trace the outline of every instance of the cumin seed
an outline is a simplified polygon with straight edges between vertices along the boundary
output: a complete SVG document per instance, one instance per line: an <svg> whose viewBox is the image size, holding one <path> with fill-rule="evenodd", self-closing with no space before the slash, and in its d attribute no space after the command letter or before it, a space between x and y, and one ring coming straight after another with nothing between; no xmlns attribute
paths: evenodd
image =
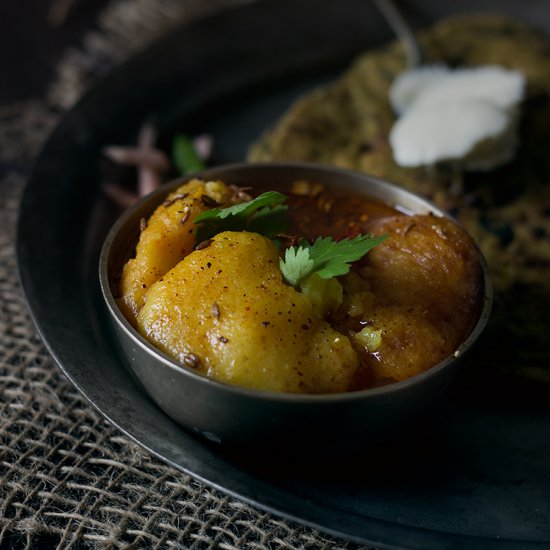
<svg viewBox="0 0 550 550"><path fill-rule="evenodd" d="M188 353L190 354L186 354L183 358L183 362L184 366L195 369L200 368L201 364L201 362L200 358L196 355L192 353Z"/></svg>
<svg viewBox="0 0 550 550"><path fill-rule="evenodd" d="M405 228L403 232L404 237L405 236L417 225L413 222L410 222Z"/></svg>
<svg viewBox="0 0 550 550"><path fill-rule="evenodd" d="M179 200L184 199L190 194L186 193L180 193L178 194L177 194L173 197L164 201L163 206L166 207L170 206Z"/></svg>
<svg viewBox="0 0 550 550"><path fill-rule="evenodd" d="M213 239L206 239L198 244L195 248L197 250L202 250L208 247L213 241Z"/></svg>
<svg viewBox="0 0 550 550"><path fill-rule="evenodd" d="M446 240L447 238L447 234L445 230L445 229L438 225L432 225L432 228L435 232L441 239Z"/></svg>
<svg viewBox="0 0 550 550"><path fill-rule="evenodd" d="M188 208L186 208L180 221L180 225L183 225L189 220L190 216L190 209Z"/></svg>
<svg viewBox="0 0 550 550"><path fill-rule="evenodd" d="M219 319L220 315L220 311L219 306L216 302L214 302L211 310L212 314L215 319Z"/></svg>
<svg viewBox="0 0 550 550"><path fill-rule="evenodd" d="M235 197L243 202L252 200L252 199L251 195L247 192L252 190L252 187L241 187L234 185L230 185L230 189L231 189Z"/></svg>

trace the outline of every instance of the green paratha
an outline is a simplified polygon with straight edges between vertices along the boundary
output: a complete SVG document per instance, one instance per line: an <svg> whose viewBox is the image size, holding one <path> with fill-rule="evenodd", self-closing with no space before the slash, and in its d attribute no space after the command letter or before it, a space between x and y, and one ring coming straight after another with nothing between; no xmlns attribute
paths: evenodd
<svg viewBox="0 0 550 550"><path fill-rule="evenodd" d="M496 15L461 16L443 21L420 35L421 44L429 60L455 66L470 66L496 64L523 72L527 81L527 95L521 107L520 143L515 160L490 172L462 172L455 166L442 165L416 169L404 168L395 164L388 141L388 135L395 118L388 99L388 90L395 77L406 68L402 47L397 43L363 54L339 80L298 100L274 127L268 130L250 150L249 161L293 160L318 162L363 171L389 180L425 196L457 217L474 236L486 257L492 272L495 288L495 305L491 321L473 359L482 366L494 367L503 372L520 374L538 380L550 382L550 39L542 33L523 23Z"/></svg>

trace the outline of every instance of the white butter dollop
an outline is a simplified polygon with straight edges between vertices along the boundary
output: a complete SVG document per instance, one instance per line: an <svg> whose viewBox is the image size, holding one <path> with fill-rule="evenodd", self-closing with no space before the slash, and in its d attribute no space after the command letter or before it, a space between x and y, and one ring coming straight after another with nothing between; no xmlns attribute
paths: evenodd
<svg viewBox="0 0 550 550"><path fill-rule="evenodd" d="M445 66L428 66L409 70L398 77L391 86L389 94L391 105L399 116L391 130L389 138L395 160L400 165L410 167L433 164L443 161L461 161L465 169L490 169L513 158L517 140L518 105L524 96L525 79L522 73L497 66L490 66L452 70Z"/></svg>

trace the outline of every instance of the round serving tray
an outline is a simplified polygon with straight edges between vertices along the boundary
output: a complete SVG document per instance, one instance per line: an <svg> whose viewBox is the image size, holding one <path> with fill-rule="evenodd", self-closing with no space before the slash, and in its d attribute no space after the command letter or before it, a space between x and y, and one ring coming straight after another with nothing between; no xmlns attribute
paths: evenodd
<svg viewBox="0 0 550 550"><path fill-rule="evenodd" d="M549 547L550 539L550 400L541 398L539 389L517 384L524 399L494 399L497 383L469 392L470 385L458 383L436 418L371 454L338 463L319 456L315 463L296 465L291 448L281 450L279 457L262 457L260 464L251 457L228 456L194 438L158 409L131 375L113 342L100 297L97 270L99 253L104 237L119 213L101 196L101 149L108 144L132 143L143 121L154 117L164 137L176 130L213 133L216 145L216 162L242 161L248 145L279 116L297 95L343 71L356 53L392 38L389 29L375 7L367 1L319 2L313 0L276 0L247 4L181 28L112 73L68 113L45 146L22 197L17 248L21 281L36 325L50 351L65 374L102 415L140 445L168 463L225 492L261 508L351 540L388 547L433 548ZM401 2L416 22L427 24L452 11L497 10L550 27L550 6L542 2L467 1L457 3L431 2Z"/></svg>

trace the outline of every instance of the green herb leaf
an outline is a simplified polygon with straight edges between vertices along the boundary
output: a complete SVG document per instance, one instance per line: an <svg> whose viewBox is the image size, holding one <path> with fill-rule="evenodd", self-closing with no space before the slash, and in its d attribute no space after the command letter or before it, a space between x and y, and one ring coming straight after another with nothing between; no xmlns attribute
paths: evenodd
<svg viewBox="0 0 550 550"><path fill-rule="evenodd" d="M340 276L349 272L351 263L361 258L373 248L387 238L387 236L375 237L368 234L349 239L334 241L331 237L319 238L311 245L302 242L298 248L294 247L287 249L284 260L280 261L280 268L286 281L291 285L297 287L310 275L314 273L324 279Z"/></svg>
<svg viewBox="0 0 550 550"><path fill-rule="evenodd" d="M252 232L258 233L270 238L278 234L285 232L288 226L288 206L280 204L273 207L264 207L258 210L250 220L247 229Z"/></svg>
<svg viewBox="0 0 550 550"><path fill-rule="evenodd" d="M292 246L285 251L285 258L280 260L280 269L285 280L291 285L295 287L299 286L299 283L309 276L314 270L315 263L314 262L310 255L310 248L301 246L297 247Z"/></svg>
<svg viewBox="0 0 550 550"><path fill-rule="evenodd" d="M224 219L233 216L240 216L244 219L246 219L255 212L260 209L266 207L274 207L286 201L286 196L274 191L270 191L262 194L248 202L240 203L230 207L222 209L215 208L204 212L195 219L195 223L199 223L213 219Z"/></svg>
<svg viewBox="0 0 550 550"><path fill-rule="evenodd" d="M186 136L182 134L177 134L174 138L172 145L172 159L174 164L180 173L184 175L205 169L205 164L196 151L191 140Z"/></svg>
<svg viewBox="0 0 550 550"><path fill-rule="evenodd" d="M270 237L285 230L287 223L287 207L281 204L288 198L284 195L273 190L260 195L253 200L222 209L216 208L205 211L195 218L194 223L200 225L197 230L196 238L197 242L210 238L223 231L241 231L246 230L259 233L265 236Z"/></svg>

